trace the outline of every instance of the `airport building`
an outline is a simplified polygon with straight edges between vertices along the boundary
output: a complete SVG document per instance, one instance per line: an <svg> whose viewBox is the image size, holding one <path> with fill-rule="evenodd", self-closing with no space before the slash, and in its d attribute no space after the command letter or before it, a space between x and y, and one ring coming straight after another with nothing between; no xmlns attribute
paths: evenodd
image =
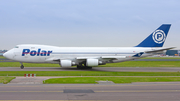
<svg viewBox="0 0 180 101"><path fill-rule="evenodd" d="M180 50L167 50L166 54L164 55L169 56L180 56Z"/></svg>
<svg viewBox="0 0 180 101"><path fill-rule="evenodd" d="M9 50L0 50L0 56L4 54L4 53L8 51Z"/></svg>

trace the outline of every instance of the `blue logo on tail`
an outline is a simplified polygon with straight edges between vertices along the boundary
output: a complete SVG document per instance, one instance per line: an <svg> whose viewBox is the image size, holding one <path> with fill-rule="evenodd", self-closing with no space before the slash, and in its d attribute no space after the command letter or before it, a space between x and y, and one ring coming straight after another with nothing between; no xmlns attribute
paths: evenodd
<svg viewBox="0 0 180 101"><path fill-rule="evenodd" d="M170 28L171 24L164 24L162 25L158 28L150 35L138 45L135 47L162 47L166 39L168 32Z"/></svg>
<svg viewBox="0 0 180 101"><path fill-rule="evenodd" d="M165 33L163 33L165 32L161 30L157 30L153 33L152 37L155 43L161 44L161 43L165 41L166 37Z"/></svg>

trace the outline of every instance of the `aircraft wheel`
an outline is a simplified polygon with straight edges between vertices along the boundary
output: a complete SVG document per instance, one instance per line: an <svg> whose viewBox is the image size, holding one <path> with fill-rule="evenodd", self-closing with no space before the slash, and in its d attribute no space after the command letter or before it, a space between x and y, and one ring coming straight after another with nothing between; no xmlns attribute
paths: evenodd
<svg viewBox="0 0 180 101"><path fill-rule="evenodd" d="M23 69L24 69L24 66L22 64L20 68Z"/></svg>
<svg viewBox="0 0 180 101"><path fill-rule="evenodd" d="M82 69L83 67L82 66L78 66L77 64L77 69Z"/></svg>
<svg viewBox="0 0 180 101"><path fill-rule="evenodd" d="M85 67L88 69L92 69L92 67Z"/></svg>
<svg viewBox="0 0 180 101"><path fill-rule="evenodd" d="M92 69L92 67L87 66L83 66L85 67L82 67L82 69Z"/></svg>
<svg viewBox="0 0 180 101"><path fill-rule="evenodd" d="M92 69L92 67L86 66L77 66L77 69Z"/></svg>

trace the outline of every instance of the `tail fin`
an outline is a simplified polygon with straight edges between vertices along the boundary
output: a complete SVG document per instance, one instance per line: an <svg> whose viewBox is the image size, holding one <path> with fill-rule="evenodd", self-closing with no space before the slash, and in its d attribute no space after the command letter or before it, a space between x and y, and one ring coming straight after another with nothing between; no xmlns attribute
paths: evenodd
<svg viewBox="0 0 180 101"><path fill-rule="evenodd" d="M135 47L162 47L166 39L168 32L170 28L171 24L163 24L150 35L138 45Z"/></svg>

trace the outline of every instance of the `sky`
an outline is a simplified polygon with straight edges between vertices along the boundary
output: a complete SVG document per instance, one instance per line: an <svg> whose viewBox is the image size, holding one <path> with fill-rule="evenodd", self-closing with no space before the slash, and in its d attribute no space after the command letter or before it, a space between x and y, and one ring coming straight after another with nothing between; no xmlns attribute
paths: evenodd
<svg viewBox="0 0 180 101"><path fill-rule="evenodd" d="M158 27L163 24L172 24L171 28L167 37L164 47L169 47L174 46L180 49L180 0L2 0L0 4L0 49L10 49L14 47L19 44L39 44L56 46L63 47L129 47L138 45L142 41L154 31Z"/></svg>

